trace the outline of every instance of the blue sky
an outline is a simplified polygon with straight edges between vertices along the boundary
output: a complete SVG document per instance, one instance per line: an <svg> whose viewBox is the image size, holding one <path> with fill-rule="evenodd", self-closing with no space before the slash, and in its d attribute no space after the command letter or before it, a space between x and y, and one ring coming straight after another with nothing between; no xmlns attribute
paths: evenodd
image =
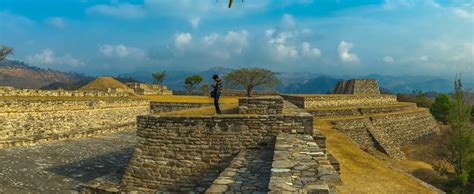
<svg viewBox="0 0 474 194"><path fill-rule="evenodd" d="M474 24L474 4L472 0L333 0L253 0L237 1L232 9L226 9L226 0L67 0L1 0L0 5L0 43L13 47L16 53L9 58L27 62L35 66L96 75L112 75L137 71L178 70L200 71L216 66L233 68L246 67L262 67L277 71L322 73L333 75L362 75L372 73L392 75L430 75L450 78L457 72L463 72L467 80L474 80Z"/></svg>

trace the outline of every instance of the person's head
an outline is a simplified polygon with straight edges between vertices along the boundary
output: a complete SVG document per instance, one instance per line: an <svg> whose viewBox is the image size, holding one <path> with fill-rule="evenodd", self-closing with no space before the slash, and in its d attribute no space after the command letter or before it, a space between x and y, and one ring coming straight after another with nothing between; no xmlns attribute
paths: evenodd
<svg viewBox="0 0 474 194"><path fill-rule="evenodd" d="M219 78L220 77L216 74L212 76L212 79L217 81Z"/></svg>

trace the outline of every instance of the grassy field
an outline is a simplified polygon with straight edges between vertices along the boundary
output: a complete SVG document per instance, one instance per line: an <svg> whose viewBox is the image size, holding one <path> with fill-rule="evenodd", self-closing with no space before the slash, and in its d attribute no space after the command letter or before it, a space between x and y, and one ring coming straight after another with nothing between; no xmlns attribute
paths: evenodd
<svg viewBox="0 0 474 194"><path fill-rule="evenodd" d="M346 136L344 134L333 129L330 123L320 120L315 120L315 127L327 136L327 146L329 150L339 161L341 165L341 177L344 184L336 188L339 193L423 193L435 193L435 192L418 182L406 174L389 166L382 160L360 149L358 145L354 143Z"/></svg>
<svg viewBox="0 0 474 194"><path fill-rule="evenodd" d="M179 102L198 103L213 103L213 98L212 98L205 96L174 96L176 95L168 96L165 95L161 96L138 96L142 98L148 99L155 102ZM238 103L238 97L221 97L219 102L225 104L230 103L228 104L234 103Z"/></svg>

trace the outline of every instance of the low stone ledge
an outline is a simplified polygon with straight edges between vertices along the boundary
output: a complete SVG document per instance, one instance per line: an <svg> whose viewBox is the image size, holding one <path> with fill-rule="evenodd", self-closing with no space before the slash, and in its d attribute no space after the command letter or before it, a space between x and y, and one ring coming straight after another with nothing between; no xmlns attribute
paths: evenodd
<svg viewBox="0 0 474 194"><path fill-rule="evenodd" d="M157 113L168 112L184 110L188 109L204 107L209 106L213 106L213 104L211 103L197 103L177 102L150 102L150 109L151 113Z"/></svg>
<svg viewBox="0 0 474 194"><path fill-rule="evenodd" d="M258 114L262 115L275 114L282 114L284 105L283 98L279 96L268 96L264 97L251 97L239 98L239 113L242 114Z"/></svg>

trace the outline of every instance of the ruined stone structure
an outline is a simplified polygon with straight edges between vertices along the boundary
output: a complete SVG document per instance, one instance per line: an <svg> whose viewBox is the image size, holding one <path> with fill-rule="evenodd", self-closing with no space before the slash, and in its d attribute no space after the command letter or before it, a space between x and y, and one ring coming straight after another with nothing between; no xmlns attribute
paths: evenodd
<svg viewBox="0 0 474 194"><path fill-rule="evenodd" d="M89 136L120 130L134 128L136 123L136 116L142 114L147 114L149 109L149 102L145 100L138 100L118 98L100 98L78 99L47 99L9 98L7 99L0 99L0 147L5 147L20 146L32 144L50 142L50 141Z"/></svg>
<svg viewBox="0 0 474 194"><path fill-rule="evenodd" d="M334 91L335 94L372 94L376 95L381 93L380 92L377 81L373 79L350 79L352 80L338 82L336 87Z"/></svg>
<svg viewBox="0 0 474 194"><path fill-rule="evenodd" d="M0 86L0 97L126 97L130 96L130 93L121 91L113 90L112 89L107 91L81 90L68 91L66 90L49 90L27 89L16 89L12 87L4 86Z"/></svg>
<svg viewBox="0 0 474 194"><path fill-rule="evenodd" d="M410 143L433 134L439 132L437 124L433 117L427 109L419 108L414 103L405 103L397 102L396 96L375 94L378 88L373 88L377 85L375 80L351 80L347 82L341 82L335 90L344 93L352 93L347 91L356 91L355 94L317 95L288 95L282 96L287 100L311 113L318 119L322 119L330 121L334 128L346 134L362 147L374 148L383 152L396 159L405 159L404 153L400 150L400 146ZM340 88L349 88L348 90ZM370 94L362 94L365 92Z"/></svg>
<svg viewBox="0 0 474 194"><path fill-rule="evenodd" d="M135 94L144 95L171 95L174 93L170 90L168 90L167 86L158 85L156 84L136 83L127 83L126 86L127 86L133 90Z"/></svg>
<svg viewBox="0 0 474 194"><path fill-rule="evenodd" d="M137 129L137 144L135 150L119 186L116 186L118 191L141 191L150 192L159 191L186 192L190 191L210 193L235 192L249 193L254 192L319 192L324 193L335 192L335 185L340 184L338 173L332 164L337 164L337 161L328 159L324 136L313 129L313 116L278 97L242 98L240 110L251 112L251 114L238 114L203 116L180 116L163 114L138 116ZM101 188L90 186L83 186L84 191L111 190L110 188ZM92 184L96 185L111 185L109 184Z"/></svg>

